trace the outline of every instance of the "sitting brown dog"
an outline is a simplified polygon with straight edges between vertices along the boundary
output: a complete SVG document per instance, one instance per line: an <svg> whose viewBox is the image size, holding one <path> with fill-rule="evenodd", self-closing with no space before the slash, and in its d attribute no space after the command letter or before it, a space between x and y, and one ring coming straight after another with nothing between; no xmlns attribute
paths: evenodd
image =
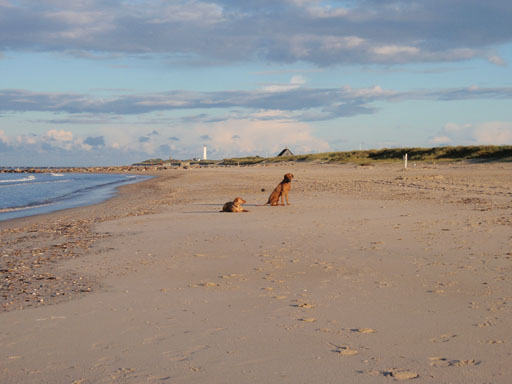
<svg viewBox="0 0 512 384"><path fill-rule="evenodd" d="M250 212L244 209L243 210L242 204L246 203L246 201L240 197L236 197L233 202L227 202L225 203L221 212Z"/></svg>
<svg viewBox="0 0 512 384"><path fill-rule="evenodd" d="M288 198L288 194L291 188L291 182L294 176L290 173L285 174L283 179L277 186L271 194L266 204L265 205L271 204L271 206L284 205L284 199L286 199L286 205L290 205ZM279 204L279 198L281 198L281 204Z"/></svg>

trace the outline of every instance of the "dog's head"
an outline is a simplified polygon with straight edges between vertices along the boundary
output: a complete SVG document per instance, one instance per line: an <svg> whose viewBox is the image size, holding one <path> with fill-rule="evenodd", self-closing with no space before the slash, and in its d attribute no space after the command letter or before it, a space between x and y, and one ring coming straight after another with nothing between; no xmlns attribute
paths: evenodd
<svg viewBox="0 0 512 384"><path fill-rule="evenodd" d="M288 173L284 175L284 180L287 182L291 182L294 176L292 175L294 174Z"/></svg>
<svg viewBox="0 0 512 384"><path fill-rule="evenodd" d="M246 202L243 198L239 197L236 197L233 202L236 205L240 205L246 203Z"/></svg>

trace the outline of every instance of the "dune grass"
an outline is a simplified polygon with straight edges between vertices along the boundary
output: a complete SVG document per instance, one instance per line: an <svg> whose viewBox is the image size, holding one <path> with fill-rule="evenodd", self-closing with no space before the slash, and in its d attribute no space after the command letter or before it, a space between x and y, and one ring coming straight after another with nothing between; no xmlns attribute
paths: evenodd
<svg viewBox="0 0 512 384"><path fill-rule="evenodd" d="M310 154L281 157L263 158L258 156L238 158L224 159L220 164L227 165L252 165L264 163L272 163L293 161L300 162L341 163L352 163L363 164L377 162L387 162L402 161L405 154L407 154L409 161L479 161L512 161L512 146L458 146L454 147L412 148L399 148L372 150L351 151Z"/></svg>

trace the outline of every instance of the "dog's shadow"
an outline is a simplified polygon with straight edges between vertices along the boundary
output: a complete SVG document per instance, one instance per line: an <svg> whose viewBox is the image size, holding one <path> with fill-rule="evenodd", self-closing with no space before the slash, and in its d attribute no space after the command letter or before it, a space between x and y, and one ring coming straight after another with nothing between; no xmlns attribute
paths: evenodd
<svg viewBox="0 0 512 384"><path fill-rule="evenodd" d="M192 214L205 214L222 213L222 207L223 207L225 203L215 204L217 203L193 203L189 205L191 205L195 206L212 207L218 207L218 210L202 211L187 211L181 213ZM263 206L263 204L244 204L244 207L254 207Z"/></svg>

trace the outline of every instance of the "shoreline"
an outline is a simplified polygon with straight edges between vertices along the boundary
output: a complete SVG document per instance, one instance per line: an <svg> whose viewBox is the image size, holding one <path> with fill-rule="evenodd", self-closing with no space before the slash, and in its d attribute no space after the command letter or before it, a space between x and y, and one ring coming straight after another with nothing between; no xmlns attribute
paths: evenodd
<svg viewBox="0 0 512 384"><path fill-rule="evenodd" d="M153 178L135 183L123 185L116 188L116 195L98 203L1 221L0 228L2 254L2 285L0 291L0 312L30 308L67 301L88 294L102 285L94 276L81 276L75 272L65 273L56 268L62 261L82 256L89 252L96 240L104 236L94 231L93 226L98 223L123 217L144 215L154 213L167 203L165 191L158 191L158 184L166 180L178 177L177 175L155 174L147 175Z"/></svg>
<svg viewBox="0 0 512 384"><path fill-rule="evenodd" d="M110 177L123 178L118 180L113 178L106 181L98 182L93 185L83 185L65 193L59 196L51 196L39 197L39 201L35 201L25 202L25 205L19 205L11 206L0 209L0 222L16 218L26 217L48 213L76 207L85 207L100 203L116 196L119 187L140 182L150 178L150 175L130 174L113 173L89 173L88 176L95 177L107 175ZM37 184L51 182L48 180L41 180L32 175L25 179L3 179L1 183L17 183L27 181L24 186L34 189L30 182L34 181ZM73 181L65 178L63 173L60 173L56 176L63 176L58 181Z"/></svg>

